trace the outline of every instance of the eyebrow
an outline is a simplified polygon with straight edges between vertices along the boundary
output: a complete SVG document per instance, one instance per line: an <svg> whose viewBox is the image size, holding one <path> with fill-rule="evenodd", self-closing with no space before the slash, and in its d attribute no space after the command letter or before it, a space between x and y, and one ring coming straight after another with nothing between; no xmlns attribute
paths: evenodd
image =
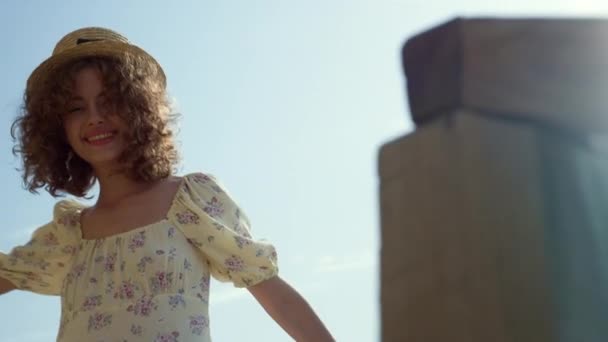
<svg viewBox="0 0 608 342"><path fill-rule="evenodd" d="M69 98L69 101L82 101L85 99L81 96L77 95ZM95 97L97 98L101 97L105 97L107 96L107 92L104 90L103 90Z"/></svg>

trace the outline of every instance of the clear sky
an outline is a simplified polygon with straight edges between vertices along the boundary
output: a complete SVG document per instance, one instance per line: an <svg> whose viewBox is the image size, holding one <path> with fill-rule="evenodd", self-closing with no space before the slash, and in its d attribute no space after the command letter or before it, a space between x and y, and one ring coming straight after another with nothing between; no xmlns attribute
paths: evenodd
<svg viewBox="0 0 608 342"><path fill-rule="evenodd" d="M339 341L379 341L379 237L377 155L380 145L412 130L399 58L400 48L409 36L457 16L601 16L608 13L608 4L599 0L423 1L408 0L210 1L66 1L25 0L0 2L0 171L3 217L0 233L0 251L26 242L32 230L50 219L54 199L46 194L35 196L22 189L17 160L11 155L10 125L18 110L27 76L50 53L59 37L82 26L105 26L117 30L158 58L168 76L170 92L181 115L178 137L183 159L180 173L207 171L221 179L251 218L254 235L272 241L278 249L281 275L304 295ZM246 292L215 282L211 294L211 333L215 341L290 341L288 337ZM0 298L0 341L47 342L55 339L60 311L58 298L15 291Z"/></svg>

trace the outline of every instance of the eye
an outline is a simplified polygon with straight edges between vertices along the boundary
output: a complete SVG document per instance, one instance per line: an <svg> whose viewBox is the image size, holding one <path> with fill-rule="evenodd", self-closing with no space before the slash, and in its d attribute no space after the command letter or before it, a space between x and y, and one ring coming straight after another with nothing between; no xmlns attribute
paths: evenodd
<svg viewBox="0 0 608 342"><path fill-rule="evenodd" d="M77 112L82 111L83 108L81 107L73 107L68 109L68 113L73 113Z"/></svg>
<svg viewBox="0 0 608 342"><path fill-rule="evenodd" d="M113 102L109 99L106 97L104 96L99 99L98 104L100 107L106 110L111 110L113 107Z"/></svg>

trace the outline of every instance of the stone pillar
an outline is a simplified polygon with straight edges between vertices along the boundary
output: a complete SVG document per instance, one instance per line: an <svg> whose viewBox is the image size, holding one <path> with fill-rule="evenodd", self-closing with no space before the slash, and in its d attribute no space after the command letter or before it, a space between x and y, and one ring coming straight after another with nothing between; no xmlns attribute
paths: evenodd
<svg viewBox="0 0 608 342"><path fill-rule="evenodd" d="M456 19L411 38L402 49L411 112L416 128L414 132L381 146L379 162L382 239L381 263L382 341L386 342L581 342L608 341L608 158L608 20L495 19Z"/></svg>

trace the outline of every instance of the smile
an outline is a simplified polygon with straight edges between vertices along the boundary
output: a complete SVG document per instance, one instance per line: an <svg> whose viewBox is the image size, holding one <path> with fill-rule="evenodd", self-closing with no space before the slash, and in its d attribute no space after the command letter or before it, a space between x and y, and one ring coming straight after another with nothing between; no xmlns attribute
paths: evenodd
<svg viewBox="0 0 608 342"><path fill-rule="evenodd" d="M115 132L109 132L105 133L98 134L88 137L85 138L85 141L93 145L101 145L105 144L109 142L113 139L116 134Z"/></svg>

